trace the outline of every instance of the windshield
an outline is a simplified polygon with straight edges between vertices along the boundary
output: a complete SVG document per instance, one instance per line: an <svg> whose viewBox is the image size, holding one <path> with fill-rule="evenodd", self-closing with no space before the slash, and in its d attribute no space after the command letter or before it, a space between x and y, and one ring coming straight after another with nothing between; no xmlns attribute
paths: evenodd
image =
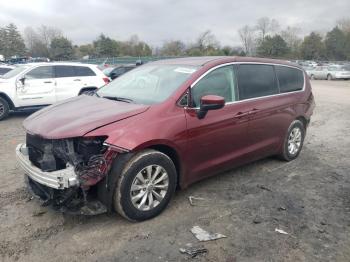
<svg viewBox="0 0 350 262"><path fill-rule="evenodd" d="M30 66L20 66L18 67L17 67L12 70L1 76L1 78L5 79L9 79L16 76L22 72Z"/></svg>
<svg viewBox="0 0 350 262"><path fill-rule="evenodd" d="M97 93L98 96L112 98L121 98L139 104L153 104L162 102L165 100L198 69L198 67L178 65L154 65L150 64L139 67L124 74L107 85L101 88Z"/></svg>

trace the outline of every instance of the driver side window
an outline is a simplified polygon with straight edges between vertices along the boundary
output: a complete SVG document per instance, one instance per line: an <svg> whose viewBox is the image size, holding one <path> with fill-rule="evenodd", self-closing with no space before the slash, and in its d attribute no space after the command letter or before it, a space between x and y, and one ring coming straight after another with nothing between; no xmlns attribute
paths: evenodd
<svg viewBox="0 0 350 262"><path fill-rule="evenodd" d="M202 96L209 95L215 95L223 97L225 100L225 102L229 102L236 101L235 88L234 73L233 66L229 65L231 66L226 66L216 69L209 73L204 77L193 87L191 92L192 96L193 107L200 107L200 100Z"/></svg>
<svg viewBox="0 0 350 262"><path fill-rule="evenodd" d="M25 76L26 79L42 79L53 78L53 67L51 66L40 66L28 72Z"/></svg>

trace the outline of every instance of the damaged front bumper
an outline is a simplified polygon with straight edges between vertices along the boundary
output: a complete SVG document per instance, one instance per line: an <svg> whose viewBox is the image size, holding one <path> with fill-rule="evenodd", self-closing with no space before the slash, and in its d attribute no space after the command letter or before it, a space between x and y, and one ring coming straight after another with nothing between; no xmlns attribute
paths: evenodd
<svg viewBox="0 0 350 262"><path fill-rule="evenodd" d="M78 176L75 174L74 167L68 165L66 169L49 172L46 172L41 170L30 162L28 154L28 149L25 144L19 144L16 149L16 158L18 163L23 169L27 175L33 180L41 184L54 189L65 189L73 187L79 186Z"/></svg>
<svg viewBox="0 0 350 262"><path fill-rule="evenodd" d="M26 144L19 144L16 148L16 157L18 165L25 171L25 180L29 190L32 195L40 199L43 206L50 206L59 211L72 214L89 215L95 215L107 212L107 207L96 197L96 191L90 189L99 183L108 173L112 162L117 152L107 150L104 155L100 166L101 157L98 160L98 166L87 166L90 168L80 170L68 163L66 168L53 171L43 171L32 163L29 158L28 148Z"/></svg>

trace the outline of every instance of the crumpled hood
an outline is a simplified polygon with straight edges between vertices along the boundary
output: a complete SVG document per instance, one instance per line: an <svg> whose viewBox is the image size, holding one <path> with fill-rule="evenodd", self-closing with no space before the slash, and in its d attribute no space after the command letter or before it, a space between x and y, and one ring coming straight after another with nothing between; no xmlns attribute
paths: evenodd
<svg viewBox="0 0 350 262"><path fill-rule="evenodd" d="M56 104L43 109L33 114L24 120L23 124L27 132L49 139L58 139L82 136L91 131L105 125L145 112L150 106L138 105L129 103L114 101L93 96L82 95Z"/></svg>

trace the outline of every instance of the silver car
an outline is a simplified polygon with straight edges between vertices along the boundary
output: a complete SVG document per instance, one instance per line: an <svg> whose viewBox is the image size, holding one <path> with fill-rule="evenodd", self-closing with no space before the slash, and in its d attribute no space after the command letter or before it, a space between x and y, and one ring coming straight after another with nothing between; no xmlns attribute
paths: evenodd
<svg viewBox="0 0 350 262"><path fill-rule="evenodd" d="M328 79L329 71L327 66L318 66L313 69L314 70L309 70L308 74L311 79Z"/></svg>
<svg viewBox="0 0 350 262"><path fill-rule="evenodd" d="M329 66L328 69L327 79L329 80L336 79L350 79L350 65L346 65L342 66Z"/></svg>

